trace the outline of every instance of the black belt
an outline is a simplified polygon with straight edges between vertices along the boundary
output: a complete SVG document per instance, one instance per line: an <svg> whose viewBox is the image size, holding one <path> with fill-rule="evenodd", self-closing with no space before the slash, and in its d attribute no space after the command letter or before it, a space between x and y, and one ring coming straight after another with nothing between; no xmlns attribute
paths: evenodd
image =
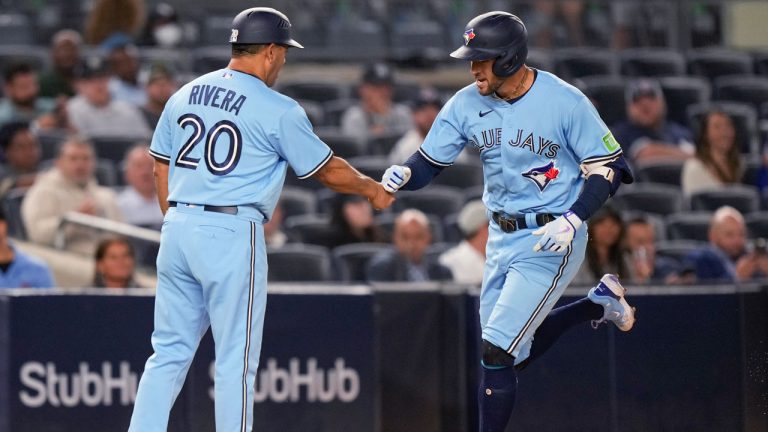
<svg viewBox="0 0 768 432"><path fill-rule="evenodd" d="M525 217L508 218L497 212L492 213L492 220L498 224L501 230L508 233L527 228L528 226ZM556 216L552 214L536 214L536 221L539 227L543 226L552 221L555 220Z"/></svg>
<svg viewBox="0 0 768 432"><path fill-rule="evenodd" d="M236 215L238 214L238 206L222 206L202 205L204 211ZM173 201L169 201L169 207L177 207L177 202ZM200 207L200 205L190 205L193 206Z"/></svg>

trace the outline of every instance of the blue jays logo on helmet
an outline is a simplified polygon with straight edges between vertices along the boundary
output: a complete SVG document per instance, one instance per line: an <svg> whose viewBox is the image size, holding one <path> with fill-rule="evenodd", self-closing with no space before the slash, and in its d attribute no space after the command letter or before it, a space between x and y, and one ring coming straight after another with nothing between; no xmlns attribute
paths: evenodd
<svg viewBox="0 0 768 432"><path fill-rule="evenodd" d="M523 173L522 175L530 180L542 191L554 180L558 177L559 171L555 166L554 160L549 162L549 163L543 166L533 168L527 172Z"/></svg>
<svg viewBox="0 0 768 432"><path fill-rule="evenodd" d="M464 32L463 37L465 41L465 45L468 45L471 40L475 38L474 28L470 28Z"/></svg>

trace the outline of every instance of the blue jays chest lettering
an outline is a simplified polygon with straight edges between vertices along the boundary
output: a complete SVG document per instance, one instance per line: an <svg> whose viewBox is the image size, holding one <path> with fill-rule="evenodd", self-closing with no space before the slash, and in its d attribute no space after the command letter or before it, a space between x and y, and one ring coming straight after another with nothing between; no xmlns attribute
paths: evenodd
<svg viewBox="0 0 768 432"><path fill-rule="evenodd" d="M514 151L526 152L527 157L522 155L521 162L529 167L520 174L535 184L539 190L543 192L549 184L557 178L560 172L556 162L561 145L554 140L530 131L518 128L508 136L505 143L503 128L488 128L472 134L469 144L479 150L481 154L486 153L493 149L506 145ZM539 158L549 160L543 163Z"/></svg>

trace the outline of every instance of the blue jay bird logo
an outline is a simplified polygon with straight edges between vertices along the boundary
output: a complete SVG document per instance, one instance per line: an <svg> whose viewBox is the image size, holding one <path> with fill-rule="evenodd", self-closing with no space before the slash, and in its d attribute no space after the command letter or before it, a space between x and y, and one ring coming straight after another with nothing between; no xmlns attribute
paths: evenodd
<svg viewBox="0 0 768 432"><path fill-rule="evenodd" d="M559 176L559 171L555 166L554 160L549 162L549 163L543 166L533 168L527 172L523 173L522 175L530 180L543 192L548 185Z"/></svg>

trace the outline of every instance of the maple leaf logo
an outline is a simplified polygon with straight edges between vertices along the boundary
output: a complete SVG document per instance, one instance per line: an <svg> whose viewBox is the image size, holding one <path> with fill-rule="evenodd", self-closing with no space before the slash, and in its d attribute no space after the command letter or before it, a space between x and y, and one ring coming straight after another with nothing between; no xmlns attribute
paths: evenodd
<svg viewBox="0 0 768 432"><path fill-rule="evenodd" d="M556 179L559 174L559 170L557 168L553 167L552 167L544 173L544 175L547 179L552 180Z"/></svg>

